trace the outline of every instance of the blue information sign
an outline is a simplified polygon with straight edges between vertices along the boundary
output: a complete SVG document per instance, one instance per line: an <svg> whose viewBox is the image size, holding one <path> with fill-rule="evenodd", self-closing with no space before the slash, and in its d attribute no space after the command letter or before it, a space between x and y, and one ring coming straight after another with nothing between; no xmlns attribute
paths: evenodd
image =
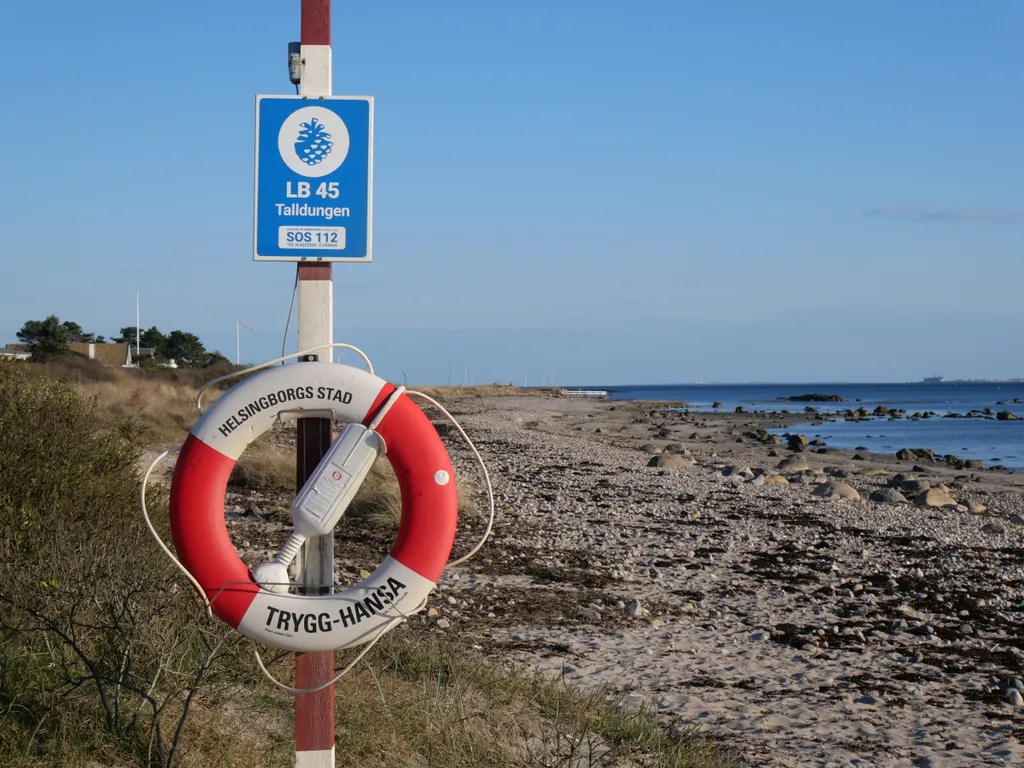
<svg viewBox="0 0 1024 768"><path fill-rule="evenodd" d="M260 95L256 97L255 195L254 212L254 261L371 261L372 219L372 167L373 97L335 96L282 96Z"/></svg>

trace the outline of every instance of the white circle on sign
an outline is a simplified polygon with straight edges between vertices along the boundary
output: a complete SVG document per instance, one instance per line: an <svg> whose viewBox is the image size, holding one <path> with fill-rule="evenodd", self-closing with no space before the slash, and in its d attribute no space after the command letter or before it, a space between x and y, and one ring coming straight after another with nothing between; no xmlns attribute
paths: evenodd
<svg viewBox="0 0 1024 768"><path fill-rule="evenodd" d="M321 106L310 106L295 111L283 123L279 131L278 144L281 157L290 170L305 177L317 178L336 172L347 156L350 145L349 133L345 124L337 114Z"/></svg>
<svg viewBox="0 0 1024 768"><path fill-rule="evenodd" d="M434 479L437 484L441 486L448 484L450 477L449 473L444 470L439 470L434 474Z"/></svg>

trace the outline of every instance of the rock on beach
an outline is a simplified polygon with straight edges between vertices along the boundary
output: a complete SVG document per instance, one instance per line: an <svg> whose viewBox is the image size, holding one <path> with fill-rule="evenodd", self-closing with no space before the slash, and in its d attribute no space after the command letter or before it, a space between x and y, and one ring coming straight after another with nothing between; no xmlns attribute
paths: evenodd
<svg viewBox="0 0 1024 768"><path fill-rule="evenodd" d="M856 489L844 482L828 481L817 486L812 492L813 495L827 498L860 501L860 495Z"/></svg>
<svg viewBox="0 0 1024 768"><path fill-rule="evenodd" d="M918 506L934 508L954 508L959 505L950 495L946 489L941 487L933 487L927 489L917 496L915 502Z"/></svg>

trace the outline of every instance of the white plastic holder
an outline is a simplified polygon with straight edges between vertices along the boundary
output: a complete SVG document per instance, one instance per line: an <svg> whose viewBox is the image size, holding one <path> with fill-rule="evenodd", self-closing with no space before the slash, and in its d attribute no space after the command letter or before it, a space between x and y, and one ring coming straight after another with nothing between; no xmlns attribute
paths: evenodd
<svg viewBox="0 0 1024 768"><path fill-rule="evenodd" d="M288 568L308 538L325 535L331 532L342 517L377 458L386 453L386 445L380 434L360 424L347 424L321 460L292 503L291 512L293 531L289 538L272 560L252 567L252 578L264 589L276 593L288 593L289 587Z"/></svg>

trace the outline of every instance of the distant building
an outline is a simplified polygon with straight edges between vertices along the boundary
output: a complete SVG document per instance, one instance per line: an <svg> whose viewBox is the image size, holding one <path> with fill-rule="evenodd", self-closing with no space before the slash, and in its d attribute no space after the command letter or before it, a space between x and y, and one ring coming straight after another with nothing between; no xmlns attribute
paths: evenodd
<svg viewBox="0 0 1024 768"><path fill-rule="evenodd" d="M69 351L74 355L96 361L105 366L113 366L132 367L132 345L125 343L74 343L69 345ZM0 358L26 360L31 357L31 345L20 343L10 343L0 350Z"/></svg>
<svg viewBox="0 0 1024 768"><path fill-rule="evenodd" d="M127 343L77 343L69 345L70 351L74 354L96 361L105 366L118 366L127 367L132 366L131 345Z"/></svg>
<svg viewBox="0 0 1024 768"><path fill-rule="evenodd" d="M0 359L27 360L31 358L31 352L26 349L16 348L20 345L9 345L0 349Z"/></svg>

